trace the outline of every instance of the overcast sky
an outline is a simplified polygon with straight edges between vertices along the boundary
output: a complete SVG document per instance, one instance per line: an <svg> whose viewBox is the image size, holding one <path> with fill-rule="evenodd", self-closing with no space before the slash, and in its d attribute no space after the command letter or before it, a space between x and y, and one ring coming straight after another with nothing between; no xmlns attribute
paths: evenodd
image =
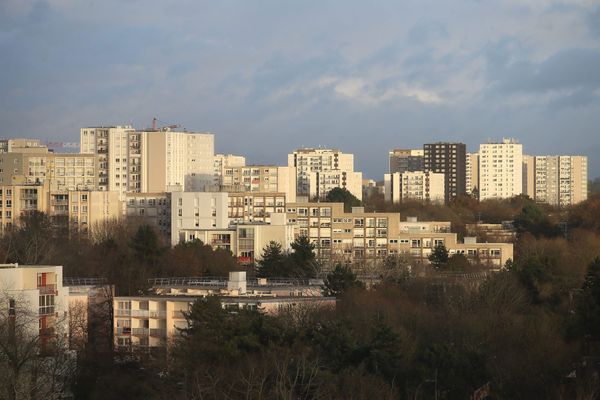
<svg viewBox="0 0 600 400"><path fill-rule="evenodd" d="M287 152L302 146L336 147L355 154L355 169L374 179L382 179L387 169L387 155L390 148L421 148L425 141L463 141L472 152L483 142L513 136L523 143L527 154L581 154L589 156L590 178L600 176L600 3L596 0L551 1L533 0L365 1L335 0L297 1L101 0L0 0L0 137L39 137L49 140L79 141L79 127L128 123L140 128L150 126L153 117L191 130L216 133L216 151L245 155L249 163L287 163Z"/></svg>

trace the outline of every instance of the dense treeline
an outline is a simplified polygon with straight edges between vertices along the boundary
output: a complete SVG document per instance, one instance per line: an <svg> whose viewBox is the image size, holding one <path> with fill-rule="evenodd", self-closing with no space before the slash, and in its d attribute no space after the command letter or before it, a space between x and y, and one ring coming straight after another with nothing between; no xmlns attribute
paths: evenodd
<svg viewBox="0 0 600 400"><path fill-rule="evenodd" d="M76 398L185 399L190 398L239 399L243 398L338 399L467 399L478 389L496 399L591 399L599 397L600 316L600 197L592 196L588 201L569 209L557 209L536 204L523 197L509 200L471 204L469 199L461 199L448 207L403 204L395 207L405 215L416 215L424 219L444 219L449 215L463 225L479 218L485 222L514 221L519 233L515 245L515 258L506 271L492 275L483 281L411 278L404 271L382 275L380 283L365 287L347 265L339 265L325 278L324 293L340 297L336 308L298 308L275 316L244 310L231 314L210 298L196 302L188 316L188 326L169 354L127 357L117 362L110 356L102 357L95 352L84 353L74 387ZM235 258L225 251L214 251L198 241L169 248L149 226L116 224L103 230L92 239L60 231L41 214L25 218L21 227L8 231L0 241L0 253L7 262L64 264L66 276L102 276L117 284L120 295L137 294L149 276L221 275L238 268ZM268 258L257 266L257 274L311 277L316 266L307 241L298 240L291 254L267 247ZM443 269L450 261L440 249L434 261ZM458 261L451 270L461 271ZM389 270L402 266L390 263Z"/></svg>

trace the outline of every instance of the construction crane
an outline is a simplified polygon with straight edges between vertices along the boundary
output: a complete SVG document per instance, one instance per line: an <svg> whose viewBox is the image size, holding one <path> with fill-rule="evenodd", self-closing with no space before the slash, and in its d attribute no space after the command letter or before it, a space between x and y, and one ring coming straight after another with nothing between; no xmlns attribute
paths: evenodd
<svg viewBox="0 0 600 400"><path fill-rule="evenodd" d="M152 121L152 130L154 131L158 130L173 129L179 128L182 126L179 124L174 124L161 126L160 129L157 125L157 122L162 122L160 123L166 124L165 122L158 120L155 116Z"/></svg>

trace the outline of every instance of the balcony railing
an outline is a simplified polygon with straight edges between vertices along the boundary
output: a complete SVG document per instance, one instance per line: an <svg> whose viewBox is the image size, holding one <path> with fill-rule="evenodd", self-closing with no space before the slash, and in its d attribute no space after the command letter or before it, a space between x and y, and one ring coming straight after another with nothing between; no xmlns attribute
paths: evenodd
<svg viewBox="0 0 600 400"><path fill-rule="evenodd" d="M117 309L116 312L116 316L131 316L131 310L129 309Z"/></svg>
<svg viewBox="0 0 600 400"><path fill-rule="evenodd" d="M40 285L37 287L39 291L40 295L55 294L57 290L57 285L55 284L47 284L45 285Z"/></svg>
<svg viewBox="0 0 600 400"><path fill-rule="evenodd" d="M132 334L137 335L149 335L150 331L150 329L148 328L132 328Z"/></svg>
<svg viewBox="0 0 600 400"><path fill-rule="evenodd" d="M117 327L116 329L116 333L119 335L126 335L131 334L131 328L129 327Z"/></svg>
<svg viewBox="0 0 600 400"><path fill-rule="evenodd" d="M152 310L150 310L149 313L149 317L152 318L165 318L166 316L166 311Z"/></svg>
<svg viewBox="0 0 600 400"><path fill-rule="evenodd" d="M150 335L153 336L157 336L162 337L166 336L166 329L152 328L150 330Z"/></svg>

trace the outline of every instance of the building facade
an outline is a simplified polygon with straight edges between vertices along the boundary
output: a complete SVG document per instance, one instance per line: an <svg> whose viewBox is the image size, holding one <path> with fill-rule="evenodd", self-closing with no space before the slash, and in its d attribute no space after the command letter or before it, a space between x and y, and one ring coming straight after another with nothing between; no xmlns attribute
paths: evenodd
<svg viewBox="0 0 600 400"><path fill-rule="evenodd" d="M430 171L417 171L411 172L384 174L384 197L386 201L396 203L409 200L428 202L436 204L443 204L445 200L445 175L441 173L434 173Z"/></svg>
<svg viewBox="0 0 600 400"><path fill-rule="evenodd" d="M230 223L236 224L256 222L267 223L271 223L271 215L275 213L285 213L286 200L285 193L267 192L228 192L228 212Z"/></svg>
<svg viewBox="0 0 600 400"><path fill-rule="evenodd" d="M533 156L533 166L535 176L534 180L534 188L530 189L531 184L527 186L527 190L533 192L536 201L562 207L577 204L587 199L588 195L588 181L587 156Z"/></svg>
<svg viewBox="0 0 600 400"><path fill-rule="evenodd" d="M229 167L224 169L220 190L228 192L257 192L284 193L287 201L295 201L296 197L296 175L295 168L269 165L253 165L251 166Z"/></svg>
<svg viewBox="0 0 600 400"><path fill-rule="evenodd" d="M297 189L296 191L299 196L309 196L311 191L310 188L310 177L311 173L332 171L337 170L348 173L354 173L354 154L343 153L336 149L314 148L303 148L295 150L292 154L288 154L288 166L295 168L297 179Z"/></svg>
<svg viewBox="0 0 600 400"><path fill-rule="evenodd" d="M328 171L320 171L310 172L309 177L309 197L312 199L324 199L330 191L335 188L340 188L345 189L348 191L358 199L362 201L362 196L363 192L362 187L362 172L349 172L341 170L332 170Z"/></svg>
<svg viewBox="0 0 600 400"><path fill-rule="evenodd" d="M434 143L424 144L423 151L424 151L423 160L424 170L436 173L443 173L445 176L444 188L445 186L445 203L448 204L453 198L466 193L466 145L462 143L455 143L440 142Z"/></svg>
<svg viewBox="0 0 600 400"><path fill-rule="evenodd" d="M225 169L232 167L238 167L245 166L246 162L245 157L229 154L215 154L214 159L214 191L220 191L223 184L223 177L225 174Z"/></svg>
<svg viewBox="0 0 600 400"><path fill-rule="evenodd" d="M206 229L225 229L229 227L228 208L228 194L223 192L171 192L171 244L175 245L182 241L190 240L184 237L185 230Z"/></svg>
<svg viewBox="0 0 600 400"><path fill-rule="evenodd" d="M411 150L395 149L389 152L389 174L398 173L423 171L424 166L423 162L424 152L423 150Z"/></svg>
<svg viewBox="0 0 600 400"><path fill-rule="evenodd" d="M479 152L479 200L510 198L519 195L523 192L523 149L522 144L518 143L515 139L503 139L502 142L481 144Z"/></svg>
<svg viewBox="0 0 600 400"><path fill-rule="evenodd" d="M466 175L465 179L466 185L466 193L472 196L478 197L479 191L479 153L466 153Z"/></svg>

